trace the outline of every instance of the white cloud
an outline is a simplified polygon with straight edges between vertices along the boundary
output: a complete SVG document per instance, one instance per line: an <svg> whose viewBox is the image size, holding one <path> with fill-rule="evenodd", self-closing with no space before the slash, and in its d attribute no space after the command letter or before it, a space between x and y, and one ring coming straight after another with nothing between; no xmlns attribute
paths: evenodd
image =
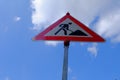
<svg viewBox="0 0 120 80"><path fill-rule="evenodd" d="M32 22L34 25L33 29L31 30L36 30L38 31L42 29L44 29L60 18L64 15L69 11L73 16L85 24L88 25L95 19L95 17L100 15L100 19L96 26L96 32L98 32L98 33L106 38L111 38L111 41L114 42L120 42L120 35L119 33L120 29L119 24L120 26L119 20L120 22L120 11L119 9L120 2L119 0L113 1L115 0L103 0L105 1L99 0L69 0L71 1L63 0L31 0L32 16ZM88 48L89 51L95 51L92 53L97 53L97 51L95 47L91 47L93 48ZM49 45L57 46L55 45L59 42L45 42ZM117 9L118 7L118 10L115 9Z"/></svg>
<svg viewBox="0 0 120 80"><path fill-rule="evenodd" d="M65 13L69 11L73 16L85 23L86 23L87 26L95 16L102 11L104 11L102 10L111 3L110 0L103 0L105 1L97 0L75 0L77 1L73 0L68 1L64 0L58 0L60 1L56 0L31 0L31 4L32 2L31 6L33 10L32 13L32 22L34 25L34 27L38 26L41 27L37 29L47 28L46 27L46 26L51 24L51 23L55 21L64 15L65 15ZM43 25L44 24L46 25Z"/></svg>
<svg viewBox="0 0 120 80"><path fill-rule="evenodd" d="M120 10L119 9L117 10L112 10L108 13L101 17L100 21L97 23L96 27L96 31L101 35L102 35L107 38L110 38L112 42L120 42Z"/></svg>
<svg viewBox="0 0 120 80"><path fill-rule="evenodd" d="M31 0L32 16L32 22L34 25L33 29L31 30L37 30L37 31L45 28L49 26L47 25L51 25L51 23L52 23L63 16L64 15L69 11L72 15L83 22L87 25L89 24L96 14L103 10L103 6L104 8L108 3L109 5L109 0L104 0L104 2L100 0L90 0L92 1L86 0L72 0L68 1L64 0ZM55 46L58 42L47 42L48 45L53 45Z"/></svg>
<svg viewBox="0 0 120 80"><path fill-rule="evenodd" d="M45 41L46 45L55 46L59 43L61 42L55 41Z"/></svg>
<svg viewBox="0 0 120 80"><path fill-rule="evenodd" d="M15 16L14 18L14 22L15 21L17 22L21 20L21 17L17 16Z"/></svg>
<svg viewBox="0 0 120 80"><path fill-rule="evenodd" d="M96 57L97 55L98 50L97 47L97 43L93 43L93 45L92 46L87 48L87 49L90 53Z"/></svg>

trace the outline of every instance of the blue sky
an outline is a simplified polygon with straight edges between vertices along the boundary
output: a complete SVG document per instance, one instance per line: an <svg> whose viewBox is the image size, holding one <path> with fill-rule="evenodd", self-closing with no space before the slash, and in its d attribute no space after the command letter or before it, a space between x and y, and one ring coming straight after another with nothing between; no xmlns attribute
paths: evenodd
<svg viewBox="0 0 120 80"><path fill-rule="evenodd" d="M0 0L0 80L61 80L62 73L63 55L64 50L63 43L64 42L57 42L53 41L53 42L38 41L36 42L31 40L32 38L47 27L52 23L60 18L65 15L68 10L71 14L73 16L79 20L106 39L106 43L93 43L71 42L71 44L69 50L69 61L68 80L115 80L115 79L119 80L120 78L120 53L119 55L120 49L119 50L120 46L119 47L120 41L120 32L119 34L120 28L120 22L119 24L120 18L120 1L118 0L104 0L104 2L100 0L94 0L90 1L86 0L79 0L75 1L72 0L68 2L63 0L59 1L54 0L48 1L50 0L12 0L8 2L8 0Z"/></svg>

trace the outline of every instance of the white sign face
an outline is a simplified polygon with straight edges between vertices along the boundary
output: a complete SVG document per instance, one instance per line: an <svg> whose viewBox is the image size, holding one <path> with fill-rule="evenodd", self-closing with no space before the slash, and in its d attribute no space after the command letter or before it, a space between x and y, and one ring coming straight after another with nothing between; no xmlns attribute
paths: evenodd
<svg viewBox="0 0 120 80"><path fill-rule="evenodd" d="M92 37L92 36L80 27L75 23L69 19L67 19L65 20L56 27L47 33L45 36L69 36L82 37Z"/></svg>

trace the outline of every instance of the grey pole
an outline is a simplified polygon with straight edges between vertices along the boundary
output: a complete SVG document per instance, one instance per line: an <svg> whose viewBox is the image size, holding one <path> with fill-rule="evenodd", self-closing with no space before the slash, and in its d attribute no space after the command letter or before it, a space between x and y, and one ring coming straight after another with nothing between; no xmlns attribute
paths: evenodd
<svg viewBox="0 0 120 80"><path fill-rule="evenodd" d="M64 55L63 66L62 79L63 80L67 80L67 79L68 73L67 75L68 71L68 51L69 45L69 41L64 41Z"/></svg>

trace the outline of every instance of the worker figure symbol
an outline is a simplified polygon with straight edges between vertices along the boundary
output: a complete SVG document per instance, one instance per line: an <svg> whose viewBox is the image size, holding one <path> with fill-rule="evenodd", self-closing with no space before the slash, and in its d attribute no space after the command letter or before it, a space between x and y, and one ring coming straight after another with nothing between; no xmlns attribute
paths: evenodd
<svg viewBox="0 0 120 80"><path fill-rule="evenodd" d="M64 31L64 35L68 35L67 32L68 31L73 32L73 31L69 29L69 28L72 23L70 22L67 24L60 24L59 27L62 27L54 34L57 35L62 29Z"/></svg>
<svg viewBox="0 0 120 80"><path fill-rule="evenodd" d="M76 37L76 35L79 36L89 36L87 34L80 30L76 30L74 31L70 30L70 28L69 27L73 24L70 22L67 24L60 24L59 27L61 27L61 28L53 34L57 35L62 29L64 31L64 35L75 35ZM68 33L69 30L69 34Z"/></svg>

